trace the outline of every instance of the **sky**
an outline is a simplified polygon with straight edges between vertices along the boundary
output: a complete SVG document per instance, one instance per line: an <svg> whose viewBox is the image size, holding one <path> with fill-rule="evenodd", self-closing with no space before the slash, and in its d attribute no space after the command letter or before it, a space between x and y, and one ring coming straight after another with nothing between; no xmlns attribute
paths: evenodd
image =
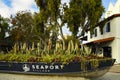
<svg viewBox="0 0 120 80"><path fill-rule="evenodd" d="M116 0L102 0L103 4L103 5L106 9L107 11L110 1L114 6L117 1L118 0Z"/></svg>
<svg viewBox="0 0 120 80"><path fill-rule="evenodd" d="M1 16L6 18L7 16L9 18L12 13L13 16L16 12L20 11L29 10L32 12L38 12L38 9L34 1L35 0L0 0L0 14ZM118 0L101 0L103 1L103 5L107 11L108 6L110 2L114 4L116 4L114 3ZM62 0L62 2L69 2L69 0Z"/></svg>
<svg viewBox="0 0 120 80"><path fill-rule="evenodd" d="M31 10L31 12L36 12L38 10L36 5L34 1L35 0L0 0L0 15L2 15L4 17L10 17L11 14L14 14L19 11L27 10Z"/></svg>

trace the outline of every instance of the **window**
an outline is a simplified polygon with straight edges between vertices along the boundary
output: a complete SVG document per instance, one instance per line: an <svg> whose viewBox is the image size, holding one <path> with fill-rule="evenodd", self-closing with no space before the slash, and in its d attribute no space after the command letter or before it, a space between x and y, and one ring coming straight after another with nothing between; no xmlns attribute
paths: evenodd
<svg viewBox="0 0 120 80"><path fill-rule="evenodd" d="M90 38L92 38L92 35L94 34L90 34Z"/></svg>
<svg viewBox="0 0 120 80"><path fill-rule="evenodd" d="M97 37L97 29L95 29L94 34L95 32L95 37Z"/></svg>
<svg viewBox="0 0 120 80"><path fill-rule="evenodd" d="M106 32L110 32L110 22L108 22L106 26Z"/></svg>
<svg viewBox="0 0 120 80"><path fill-rule="evenodd" d="M104 28L99 28L100 30L101 35L103 35L104 31Z"/></svg>
<svg viewBox="0 0 120 80"><path fill-rule="evenodd" d="M94 29L94 32L90 34L90 38L97 37L97 29Z"/></svg>
<svg viewBox="0 0 120 80"><path fill-rule="evenodd" d="M112 47L108 46L104 46L106 47L103 47L103 53L104 57L112 57L111 53L112 55Z"/></svg>
<svg viewBox="0 0 120 80"><path fill-rule="evenodd" d="M90 38L93 38L94 37L94 33L90 33Z"/></svg>
<svg viewBox="0 0 120 80"><path fill-rule="evenodd" d="M101 31L101 35L103 35L103 31Z"/></svg>

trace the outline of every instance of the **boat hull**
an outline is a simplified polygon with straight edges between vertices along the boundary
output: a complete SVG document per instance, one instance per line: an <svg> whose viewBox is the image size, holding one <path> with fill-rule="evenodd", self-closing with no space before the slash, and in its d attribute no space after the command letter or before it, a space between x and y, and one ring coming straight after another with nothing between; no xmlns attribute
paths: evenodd
<svg viewBox="0 0 120 80"><path fill-rule="evenodd" d="M104 75L109 70L112 65L113 67L113 65L115 61L115 59L111 60L105 61L101 61L99 62L99 66L95 68L93 68L90 64L89 62L86 66L88 66L84 69L82 69L81 65L83 64L80 62L72 62L68 64L64 64L64 65L61 63L51 63L35 62L7 62L1 61L0 64L0 72L13 73L31 74L49 75L53 75L66 76L78 76L91 78L94 77L98 77Z"/></svg>

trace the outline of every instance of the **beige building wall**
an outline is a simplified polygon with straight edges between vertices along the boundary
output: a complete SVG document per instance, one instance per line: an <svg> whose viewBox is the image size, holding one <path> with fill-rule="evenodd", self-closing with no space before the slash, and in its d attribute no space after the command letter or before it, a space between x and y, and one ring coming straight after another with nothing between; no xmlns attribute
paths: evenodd
<svg viewBox="0 0 120 80"><path fill-rule="evenodd" d="M95 36L91 38L90 32L88 32L88 39L86 40L89 40L85 43L89 43L97 40L104 39L112 37L114 37L114 40L109 42L106 42L103 44L100 43L100 47L108 46L112 48L112 58L115 58L116 59L116 63L120 63L120 5L120 0L117 0L117 1L114 6L111 2L109 5L108 9L105 14L105 20L106 18L107 20L108 16L110 20L106 23L103 29L103 33L102 36L99 28L100 27L96 27L97 31L97 35L95 38ZM106 32L106 26L109 21L110 23L110 32ZM112 15L116 15L114 14L119 15L119 16L113 18L114 19L110 19L111 16L112 17Z"/></svg>
<svg viewBox="0 0 120 80"><path fill-rule="evenodd" d="M120 18L120 17L117 18L115 18L109 21L110 23L110 32L106 32L106 28L107 22L105 25L103 29L103 33L102 36L99 28L100 27L96 27L97 31L97 37L92 37L91 39L90 34L90 32L88 32L88 42L92 42L92 41L106 38L112 37L116 37L120 32L119 30L119 33L116 33L118 29L117 27L119 27L117 26L120 25L120 21L119 20L119 24L117 22L118 22L118 18L120 20Z"/></svg>
<svg viewBox="0 0 120 80"><path fill-rule="evenodd" d="M116 31L116 35L117 45L118 59L119 64L120 62L120 17L118 17L116 23L116 27L117 27Z"/></svg>
<svg viewBox="0 0 120 80"><path fill-rule="evenodd" d="M100 27L96 27L97 31L97 35L95 38L95 36L91 38L90 33L89 31L88 33L88 39L87 43L93 42L93 41L107 38L114 37L114 40L109 42L107 42L103 44L101 44L102 46L100 47L109 46L112 48L112 58L115 58L116 60L116 64L119 63L120 63L120 17L116 17L107 22L111 22L110 23L110 32L106 32L106 27L107 23L105 25L103 29L103 33L102 36L99 28Z"/></svg>

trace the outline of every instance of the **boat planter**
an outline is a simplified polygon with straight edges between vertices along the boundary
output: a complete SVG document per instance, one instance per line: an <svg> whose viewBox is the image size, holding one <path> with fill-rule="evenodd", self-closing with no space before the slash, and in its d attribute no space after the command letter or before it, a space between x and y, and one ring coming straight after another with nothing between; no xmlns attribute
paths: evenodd
<svg viewBox="0 0 120 80"><path fill-rule="evenodd" d="M15 73L33 74L49 75L57 75L72 76L77 76L90 77L88 78L93 77L97 77L102 75L105 74L114 63L115 61L115 59L112 59L108 60L100 60L98 61L98 65L97 67L93 66L91 61L79 62L71 62L67 64L63 64L58 62L52 63L36 62L10 62L0 61L0 72ZM96 71L98 73L96 76ZM94 73L95 75L93 75Z"/></svg>
<svg viewBox="0 0 120 80"><path fill-rule="evenodd" d="M11 51L7 54L1 54L0 57L0 72L15 73L32 74L49 75L66 76L77 76L90 78L93 77L98 77L105 74L114 63L115 61L115 59L108 58L104 57L100 57L95 54L93 54L91 48L90 48L86 46L81 46L83 47L79 48L78 44L75 44L75 46L71 40L68 44L68 48L64 49L65 46L64 45L60 43L56 43L56 46L54 50L51 49L47 46L45 46L43 50L41 48L39 43L37 48L34 48L34 44L32 48L28 48L26 44L22 44L24 45L19 49L18 50L19 46L15 45L12 51Z"/></svg>

